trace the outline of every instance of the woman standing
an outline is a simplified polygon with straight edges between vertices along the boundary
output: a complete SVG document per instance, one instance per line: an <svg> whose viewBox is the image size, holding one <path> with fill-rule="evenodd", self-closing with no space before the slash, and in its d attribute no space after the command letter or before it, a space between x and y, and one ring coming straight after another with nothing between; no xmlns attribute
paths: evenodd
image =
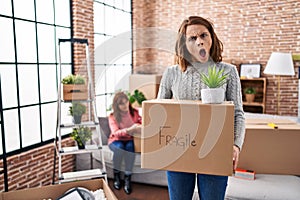
<svg viewBox="0 0 300 200"><path fill-rule="evenodd" d="M204 18L197 16L191 16L183 21L179 29L175 49L175 65L167 68L164 73L161 81L158 98L163 99L197 100L201 99L200 92L205 86L200 79L200 73L207 73L209 66L216 66L216 70L224 69L224 74L228 74L226 83L223 87L225 92L225 100L229 101L233 101L235 107L234 124L234 143L233 150L234 170L237 166L239 155L244 139L245 129L244 114L242 106L242 101L240 80L235 66L222 62L222 56L223 44L218 38L214 31L213 24ZM188 173L180 172L167 171L169 194L171 200L175 200L192 199L195 183L195 179L197 175L197 181L199 196L201 200L224 200L228 177L224 176L201 174Z"/></svg>
<svg viewBox="0 0 300 200"><path fill-rule="evenodd" d="M124 158L125 164L125 182L124 189L127 194L130 194L132 190L131 185L131 176L135 158L134 148L133 135L141 133L141 116L139 115L137 110L132 107L130 103L126 94L122 92L119 92L115 94L113 101L113 111L109 117L109 124L111 131L108 141L109 148L114 152L113 156L114 176L114 188L119 190L121 187L120 175L121 169L121 165Z"/></svg>

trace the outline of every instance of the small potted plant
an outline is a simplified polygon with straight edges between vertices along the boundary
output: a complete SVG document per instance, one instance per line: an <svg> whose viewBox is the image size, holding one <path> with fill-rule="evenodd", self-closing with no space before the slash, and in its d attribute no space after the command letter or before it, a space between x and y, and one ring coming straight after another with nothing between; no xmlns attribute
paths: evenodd
<svg viewBox="0 0 300 200"><path fill-rule="evenodd" d="M141 106L143 101L146 100L147 100L144 94L140 91L136 89L132 94L128 92L127 94L128 96L129 102L132 104L136 102L140 108Z"/></svg>
<svg viewBox="0 0 300 200"><path fill-rule="evenodd" d="M82 123L81 122L82 115L86 113L86 106L83 104L79 102L74 102L73 101L72 106L69 107L69 112L71 116L72 114L73 118L73 122L76 124Z"/></svg>
<svg viewBox="0 0 300 200"><path fill-rule="evenodd" d="M71 74L62 79L63 89L63 98L65 101L78 100L85 100L88 98L87 87L85 79L80 75L75 75Z"/></svg>
<svg viewBox="0 0 300 200"><path fill-rule="evenodd" d="M247 88L246 88L244 92L245 94L246 101L249 103L252 103L253 102L255 98L256 91L253 87L249 87Z"/></svg>
<svg viewBox="0 0 300 200"><path fill-rule="evenodd" d="M224 74L224 69L218 70L217 71L216 66L214 66L208 68L208 74L202 73L200 75L202 82L209 88L203 89L201 91L201 98L203 103L220 103L224 102L225 94L224 88L220 88L226 83L226 79L228 76L228 74Z"/></svg>
<svg viewBox="0 0 300 200"><path fill-rule="evenodd" d="M76 141L79 149L85 149L85 146L86 142L92 139L92 132L90 128L85 126L80 126L77 128L73 128L72 134L71 132L70 134L71 138Z"/></svg>

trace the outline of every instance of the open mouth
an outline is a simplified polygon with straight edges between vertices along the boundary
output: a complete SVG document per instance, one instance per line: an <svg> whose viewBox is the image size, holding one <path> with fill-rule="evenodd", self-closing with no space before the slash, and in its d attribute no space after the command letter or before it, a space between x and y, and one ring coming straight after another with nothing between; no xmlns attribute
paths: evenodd
<svg viewBox="0 0 300 200"><path fill-rule="evenodd" d="M206 52L205 49L201 49L199 52L199 53L201 57L205 57L206 56Z"/></svg>

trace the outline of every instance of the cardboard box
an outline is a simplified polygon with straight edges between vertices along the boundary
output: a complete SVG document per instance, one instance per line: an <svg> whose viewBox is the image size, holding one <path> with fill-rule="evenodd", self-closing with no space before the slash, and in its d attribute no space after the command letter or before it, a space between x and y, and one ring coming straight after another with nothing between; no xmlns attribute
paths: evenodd
<svg viewBox="0 0 300 200"><path fill-rule="evenodd" d="M221 175L231 176L233 172L233 163L232 159L233 151L234 123L234 106L231 102L226 102L222 104L203 104L199 101L183 101L162 99L160 100L151 100L143 102L143 107L142 149L142 168L158 169L187 172Z"/></svg>
<svg viewBox="0 0 300 200"><path fill-rule="evenodd" d="M300 175L300 129L300 125L290 120L272 119L261 119L257 120L246 120L246 133L243 147L240 155L238 168L250 169L254 171L258 174L277 174ZM268 126L268 123L272 123L276 124L277 128L273 128L272 126Z"/></svg>
<svg viewBox="0 0 300 200"><path fill-rule="evenodd" d="M141 135L135 135L134 138L134 144L135 152L137 153L141 153Z"/></svg>
<svg viewBox="0 0 300 200"><path fill-rule="evenodd" d="M77 187L83 187L89 190L91 190L95 191L98 189L103 189L107 199L110 200L117 200L117 198L116 197L107 184L103 179L92 179L94 180L80 181L66 183L55 185L46 186L21 190L12 191L1 193L0 194L0 200L23 200L27 199L34 200L52 199L54 200L61 196L67 191L72 188Z"/></svg>
<svg viewBox="0 0 300 200"><path fill-rule="evenodd" d="M63 84L63 98L65 101L80 100L87 100L88 98L88 94L87 85L85 84L78 84L80 85L72 84Z"/></svg>
<svg viewBox="0 0 300 200"><path fill-rule="evenodd" d="M159 89L159 85L162 77L162 75L152 74L131 74L129 78L129 91L132 92L137 89L142 92L143 92L147 100L148 99L154 99L158 96L157 95Z"/></svg>

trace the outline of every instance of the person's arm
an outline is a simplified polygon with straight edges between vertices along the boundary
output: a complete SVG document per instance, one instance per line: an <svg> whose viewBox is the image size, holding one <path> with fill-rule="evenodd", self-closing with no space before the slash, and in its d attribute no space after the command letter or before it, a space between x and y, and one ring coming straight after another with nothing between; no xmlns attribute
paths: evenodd
<svg viewBox="0 0 300 200"><path fill-rule="evenodd" d="M233 67L230 72L229 77L228 86L227 84L226 99L229 101L233 101L234 105L234 144L233 151L234 169L236 169L238 163L239 155L241 149L244 141L245 133L245 119L244 115L242 98L241 87L239 76L236 67Z"/></svg>
<svg viewBox="0 0 300 200"><path fill-rule="evenodd" d="M126 127L125 129L120 129L117 122L112 114L111 116L110 114L109 119L109 126L111 130L111 136L114 137L127 137L129 136L127 132L127 131Z"/></svg>
<svg viewBox="0 0 300 200"><path fill-rule="evenodd" d="M173 95L171 88L173 79L172 78L172 67L168 67L164 72L161 80L159 89L157 97L157 99L170 99L174 96Z"/></svg>

